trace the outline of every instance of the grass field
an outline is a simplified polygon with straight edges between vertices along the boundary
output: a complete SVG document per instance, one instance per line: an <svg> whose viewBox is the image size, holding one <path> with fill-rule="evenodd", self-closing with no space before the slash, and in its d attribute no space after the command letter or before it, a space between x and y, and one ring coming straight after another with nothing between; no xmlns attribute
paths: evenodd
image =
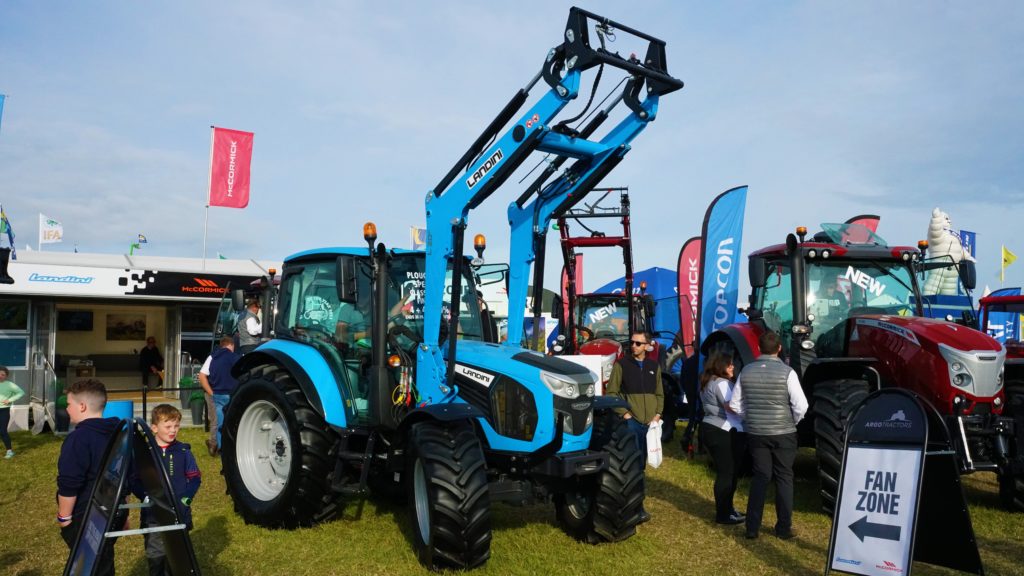
<svg viewBox="0 0 1024 576"><path fill-rule="evenodd" d="M521 508L499 505L494 507L492 557L476 574L612 574L621 575L678 574L822 574L828 546L830 519L819 512L813 457L805 450L797 460L795 539L786 542L764 533L758 540L745 540L742 528L713 524L712 474L701 460L683 460L675 441L666 447L666 461L660 469L648 471L648 508L654 520L638 528L638 535L622 543L593 546L580 544L566 536L555 524L553 506L540 504ZM246 525L233 513L217 460L196 449L204 481L193 507L196 528L190 533L203 573L209 576L416 574L424 573L411 550L408 513L404 507L372 500L348 505L343 518L314 528L292 531L272 531ZM16 458L0 461L0 574L47 576L61 573L67 552L54 521L55 466L61 440L50 435L33 436L21 432L14 435ZM994 474L980 474L965 478L966 491L983 561L988 574L1024 574L1024 515L1014 515L999 509ZM146 569L141 536L117 541L118 574L145 575ZM185 429L181 438L197 447L203 446L201 430ZM915 574L944 574L952 572L917 563L914 567ZM748 482L743 481L737 496L737 509L745 507ZM769 527L775 520L770 502L764 519Z"/></svg>

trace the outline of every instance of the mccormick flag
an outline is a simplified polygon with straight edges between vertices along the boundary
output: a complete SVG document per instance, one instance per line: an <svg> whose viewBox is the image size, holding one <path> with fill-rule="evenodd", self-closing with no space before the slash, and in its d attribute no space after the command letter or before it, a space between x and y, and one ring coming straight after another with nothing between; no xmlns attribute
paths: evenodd
<svg viewBox="0 0 1024 576"><path fill-rule="evenodd" d="M0 236L5 233L6 233L11 251L11 259L16 261L15 236L12 227L6 214L3 210L2 205L0 205Z"/></svg>
<svg viewBox="0 0 1024 576"><path fill-rule="evenodd" d="M680 343L684 348L684 352L686 359L695 353L696 320L699 303L700 287L701 237L693 237L685 242L680 252L677 267L677 284L679 291L680 333L679 332Z"/></svg>
<svg viewBox="0 0 1024 576"><path fill-rule="evenodd" d="M713 332L733 322L736 315L739 289L741 246L747 187L741 186L724 192L713 201L707 210L702 231L702 259L700 271L700 306L698 310L696 343L699 351L699 344ZM698 370L703 371L703 357L698 354Z"/></svg>
<svg viewBox="0 0 1024 576"><path fill-rule="evenodd" d="M1000 279L1001 283L1004 279L1005 271L1006 268L1017 260L1017 256L1011 252L1002 245L1002 254L1000 274Z"/></svg>
<svg viewBox="0 0 1024 576"><path fill-rule="evenodd" d="M54 243L58 243L63 241L63 228L60 222L51 218L46 217L44 214L40 213L39 236L39 244Z"/></svg>
<svg viewBox="0 0 1024 576"><path fill-rule="evenodd" d="M252 153L253 133L214 127L212 128L209 205L234 208L244 208L248 205L250 188L250 168Z"/></svg>

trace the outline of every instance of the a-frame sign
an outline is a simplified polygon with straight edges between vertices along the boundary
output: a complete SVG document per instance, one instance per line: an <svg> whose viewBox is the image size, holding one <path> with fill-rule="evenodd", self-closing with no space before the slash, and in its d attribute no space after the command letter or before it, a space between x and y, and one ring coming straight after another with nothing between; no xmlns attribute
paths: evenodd
<svg viewBox="0 0 1024 576"><path fill-rule="evenodd" d="M825 574L835 571L874 576L910 575L914 560L978 574L984 574L960 480L956 457L946 424L934 408L917 395L903 389L887 388L871 394L854 410L847 429L840 485L834 515Z"/></svg>
<svg viewBox="0 0 1024 576"><path fill-rule="evenodd" d="M147 424L143 419L138 418L133 421L124 419L108 445L99 476L96 480L84 518L85 518L63 572L64 576L93 576L112 549L112 545L104 545L119 537L155 533L163 538L165 551L172 576L200 576L200 572L186 526L180 521L174 503L178 500L173 493L169 479L163 466L161 452ZM129 530L119 530L129 508L151 507L158 526ZM141 504L125 504L129 488L128 483L134 471L148 496L148 502Z"/></svg>

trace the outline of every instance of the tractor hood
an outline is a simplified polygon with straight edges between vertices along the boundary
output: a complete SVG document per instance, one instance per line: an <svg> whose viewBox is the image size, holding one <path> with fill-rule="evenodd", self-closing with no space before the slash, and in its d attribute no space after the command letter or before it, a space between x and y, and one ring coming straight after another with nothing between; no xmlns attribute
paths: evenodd
<svg viewBox="0 0 1024 576"><path fill-rule="evenodd" d="M854 317L854 335L850 338L854 340L857 330L862 327L871 327L891 333L895 336L920 344L924 343L941 344L959 351L978 351L999 352L1002 348L1000 343L982 332L943 320L919 317L889 316Z"/></svg>
<svg viewBox="0 0 1024 576"><path fill-rule="evenodd" d="M481 425L493 449L516 452L533 452L555 439L555 426L559 415L563 415L563 440L559 452L586 450L589 446L593 403L597 381L594 374L587 368L569 361L521 348L474 341L463 340L458 343L454 376L460 398L480 408L497 429L485 422ZM503 410L512 402L511 398L524 405L532 424L512 423L504 419Z"/></svg>

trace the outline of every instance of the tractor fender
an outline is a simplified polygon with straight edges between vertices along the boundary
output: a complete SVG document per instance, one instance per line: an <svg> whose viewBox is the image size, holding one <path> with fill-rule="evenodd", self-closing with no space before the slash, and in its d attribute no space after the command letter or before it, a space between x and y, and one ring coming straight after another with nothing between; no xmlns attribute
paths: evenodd
<svg viewBox="0 0 1024 576"><path fill-rule="evenodd" d="M469 421L477 431L477 436L481 438L481 446L485 443L475 423L475 419L484 417L483 413L479 408L464 402L452 402L439 404L431 404L415 408L406 415L400 422L393 438L391 454L388 460L388 470L400 473L405 470L405 450L410 432L414 424L425 421L446 422Z"/></svg>
<svg viewBox="0 0 1024 576"><path fill-rule="evenodd" d="M615 408L623 408L629 411L630 407L629 404L623 399L617 396L598 396L594 398L593 407L594 414L603 411L611 410Z"/></svg>
<svg viewBox="0 0 1024 576"><path fill-rule="evenodd" d="M881 386L881 378L874 366L878 363L877 359L869 357L847 357L843 358L819 358L814 360L804 373L801 379L801 384L808 398L812 397L813 388L816 383L828 380L851 379L865 380L868 384L869 393L879 390Z"/></svg>
<svg viewBox="0 0 1024 576"><path fill-rule="evenodd" d="M701 344L700 351L706 357L710 352L723 343L731 344L740 357L743 365L749 364L760 355L758 339L765 331L760 325L752 323L744 323L725 326L709 335Z"/></svg>
<svg viewBox="0 0 1024 576"><path fill-rule="evenodd" d="M233 367L232 374L237 378L241 375L259 366L271 364L283 367L292 376L307 399L312 409L331 425L342 428L346 428L348 417L333 372L319 353L309 347L282 341L273 341L262 346L257 350L243 356ZM313 376L319 376L318 381L332 383L330 389L318 390Z"/></svg>

